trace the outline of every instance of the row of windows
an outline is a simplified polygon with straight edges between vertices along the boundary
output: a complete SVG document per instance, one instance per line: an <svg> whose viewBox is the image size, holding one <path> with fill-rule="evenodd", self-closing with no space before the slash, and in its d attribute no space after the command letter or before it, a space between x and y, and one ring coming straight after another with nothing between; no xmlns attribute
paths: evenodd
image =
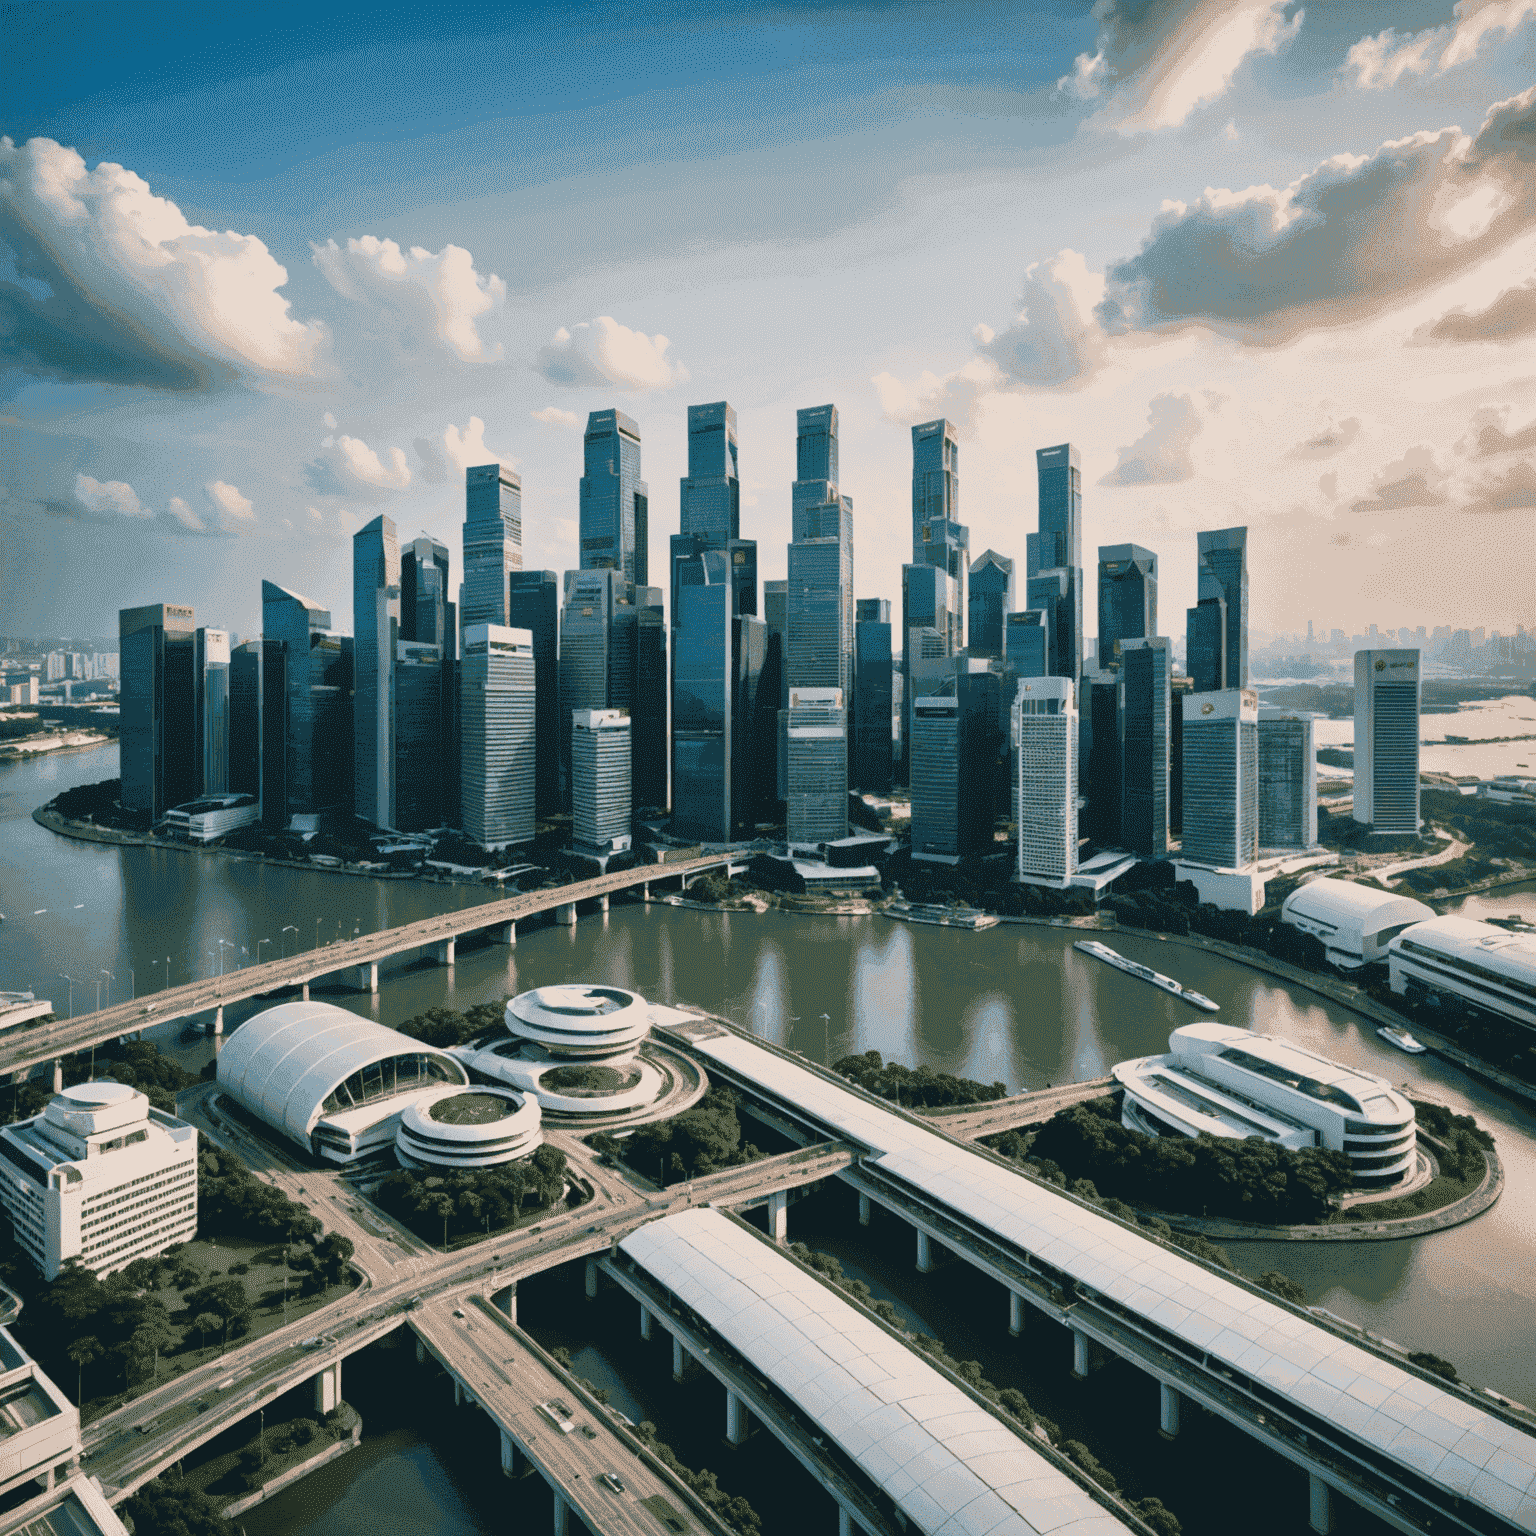
<svg viewBox="0 0 1536 1536"><path fill-rule="evenodd" d="M1453 984L1450 995L1475 1000L1500 1016L1530 1022L1533 1005L1457 975L1452 971L1418 958L1410 957L1405 963L1415 969L1403 973L1408 980L1423 986L1426 979L1440 977Z"/></svg>
<svg viewBox="0 0 1536 1536"><path fill-rule="evenodd" d="M91 1235L92 1240L81 1245L87 1253L102 1248L114 1240L112 1235L127 1227L132 1232L140 1231L162 1219L162 1213L195 1209L197 1197L193 1195L172 1201L162 1201L153 1209L147 1212L142 1211L100 1228Z"/></svg>
<svg viewBox="0 0 1536 1536"><path fill-rule="evenodd" d="M107 1188L86 1197L81 1210L88 1213L105 1201L111 1201L115 1203L121 1199L125 1193L162 1176L165 1170L161 1168L133 1179ZM190 1173L195 1170L195 1161L189 1159L186 1165L186 1171Z"/></svg>
<svg viewBox="0 0 1536 1536"><path fill-rule="evenodd" d="M1219 1059L1224 1060L1302 1093L1315 1100L1362 1113L1362 1105L1353 1097L1334 1085L1325 1083L1236 1047L1231 1047L1219 1052Z"/></svg>
<svg viewBox="0 0 1536 1536"><path fill-rule="evenodd" d="M1447 954L1405 938L1400 941L1400 950L1418 956L1423 956L1441 965L1446 966L1536 1000L1536 984L1492 970L1456 956Z"/></svg>
<svg viewBox="0 0 1536 1536"><path fill-rule="evenodd" d="M89 1231L100 1227L104 1224L138 1210L163 1198L166 1191L196 1179L196 1169L186 1168L157 1182L144 1190L132 1201L115 1203L92 1218L82 1221L82 1231Z"/></svg>
<svg viewBox="0 0 1536 1536"><path fill-rule="evenodd" d="M142 1246L155 1236L161 1234L167 1229L187 1225L194 1231L196 1199L186 1201L157 1221L146 1222L118 1239L109 1246L103 1243L88 1244L83 1251L92 1256L92 1265L98 1265L127 1250Z"/></svg>

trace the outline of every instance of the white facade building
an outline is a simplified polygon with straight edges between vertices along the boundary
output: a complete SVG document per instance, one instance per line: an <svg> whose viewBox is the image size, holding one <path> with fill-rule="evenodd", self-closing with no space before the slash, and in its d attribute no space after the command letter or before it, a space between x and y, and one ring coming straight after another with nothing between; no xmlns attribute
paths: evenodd
<svg viewBox="0 0 1536 1536"><path fill-rule="evenodd" d="M787 842L792 846L811 846L841 839L847 835L848 777L848 720L842 688L789 687L788 708L780 712L780 736L784 761Z"/></svg>
<svg viewBox="0 0 1536 1536"><path fill-rule="evenodd" d="M255 797L249 794L209 794L189 803L168 810L161 824L162 829L196 842L207 843L241 827L256 824L260 818L260 807Z"/></svg>
<svg viewBox="0 0 1536 1536"><path fill-rule="evenodd" d="M416 1097L402 1112L395 1141L396 1156L408 1168L460 1169L498 1166L532 1154L543 1141L540 1106L536 1098L503 1088L450 1087Z"/></svg>
<svg viewBox="0 0 1536 1536"><path fill-rule="evenodd" d="M536 834L536 735L535 658L531 631L489 624L476 624L465 627L460 668L461 775L460 796L465 837L487 848L532 841Z"/></svg>
<svg viewBox="0 0 1536 1536"><path fill-rule="evenodd" d="M1415 834L1420 828L1419 746L1421 690L1420 652L1416 649L1360 651L1355 654L1355 697L1353 818L1380 833Z"/></svg>
<svg viewBox="0 0 1536 1536"><path fill-rule="evenodd" d="M608 986L563 985L546 987L523 993L509 1001L504 1012L507 1029L515 1038L542 1046L553 1055L565 1057L601 1058L629 1053L648 1036L651 1025L651 1008L644 998L635 993Z"/></svg>
<svg viewBox="0 0 1536 1536"><path fill-rule="evenodd" d="M1297 888L1282 904L1281 921L1323 941L1328 963L1350 969L1374 962L1387 962L1389 942L1408 927L1435 917L1434 910L1421 901L1370 886L1332 878L1317 878Z"/></svg>
<svg viewBox="0 0 1536 1536"><path fill-rule="evenodd" d="M1183 702L1182 849L1175 866L1177 880L1194 882L1201 901L1229 910L1246 910L1251 916L1263 906L1264 883L1256 868L1259 818L1258 707L1256 691L1237 688L1185 695Z"/></svg>
<svg viewBox="0 0 1536 1536"><path fill-rule="evenodd" d="M1239 1139L1258 1136L1294 1150L1315 1146L1343 1152L1349 1157L1357 1184L1374 1186L1398 1182L1414 1169L1416 1157L1416 1126L1413 1106L1384 1080L1337 1063L1291 1043L1227 1024L1192 1024L1171 1032L1168 1055L1146 1057L1116 1064L1113 1075L1125 1090L1121 1123L1149 1134L1214 1135Z"/></svg>
<svg viewBox="0 0 1536 1536"><path fill-rule="evenodd" d="M632 759L630 718L626 710L572 710L571 780L572 788L572 838L576 847L605 856L630 849L632 842L631 792Z"/></svg>
<svg viewBox="0 0 1536 1536"><path fill-rule="evenodd" d="M1079 718L1071 679L1054 677L1021 678L1011 710L1010 762L1013 817L1017 825L1015 879L1022 882L1067 887L1077 871Z"/></svg>
<svg viewBox="0 0 1536 1536"><path fill-rule="evenodd" d="M0 1197L11 1218L17 1242L49 1281L56 1277L71 1257L97 1275L105 1275L195 1236L197 1211L197 1132L193 1127L151 1106L145 1095L126 1085L102 1081L62 1089L38 1116L0 1129Z"/></svg>
<svg viewBox="0 0 1536 1536"><path fill-rule="evenodd" d="M1411 999L1476 1012L1506 1022L1536 1028L1536 934L1511 932L1494 924L1445 915L1409 927L1390 942L1388 956L1391 991Z"/></svg>

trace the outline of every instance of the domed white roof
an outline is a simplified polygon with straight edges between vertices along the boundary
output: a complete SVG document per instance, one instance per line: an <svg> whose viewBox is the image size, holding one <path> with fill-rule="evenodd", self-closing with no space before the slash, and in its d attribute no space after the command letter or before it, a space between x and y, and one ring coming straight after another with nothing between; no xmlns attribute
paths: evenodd
<svg viewBox="0 0 1536 1536"><path fill-rule="evenodd" d="M530 1155L543 1141L540 1106L535 1098L504 1088L475 1086L444 1088L422 1095L402 1111L395 1141L397 1154L408 1166L463 1167L488 1167Z"/></svg>
<svg viewBox="0 0 1536 1536"><path fill-rule="evenodd" d="M593 1056L611 1054L630 1049L646 1036L651 1025L650 1006L640 995L614 986L577 984L548 986L523 993L506 1004L505 1021L511 1035L536 1043L555 1055Z"/></svg>

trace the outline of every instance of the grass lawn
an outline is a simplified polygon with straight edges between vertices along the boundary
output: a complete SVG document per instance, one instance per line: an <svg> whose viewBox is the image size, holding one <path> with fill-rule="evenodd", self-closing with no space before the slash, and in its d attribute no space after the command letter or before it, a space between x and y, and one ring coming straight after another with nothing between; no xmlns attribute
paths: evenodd
<svg viewBox="0 0 1536 1536"><path fill-rule="evenodd" d="M322 1421L291 1394L268 1408L264 1432L256 1414L240 1422L238 1436L226 1432L210 1443L217 1452L186 1466L182 1480L185 1485L206 1493L222 1506L255 1490L246 1483L242 1461L245 1452L263 1442L267 1453L256 1479L256 1485L269 1483L286 1471L320 1454L338 1441L349 1438L357 1414L345 1403L329 1418ZM309 1440L300 1443L300 1434L309 1433Z"/></svg>
<svg viewBox="0 0 1536 1536"><path fill-rule="evenodd" d="M635 1086L640 1080L641 1074L638 1066L628 1066L622 1071L606 1065L575 1065L560 1067L542 1076L541 1087L572 1097L585 1097L605 1095Z"/></svg>
<svg viewBox="0 0 1536 1536"><path fill-rule="evenodd" d="M1454 1203L1475 1191L1485 1176L1486 1164L1464 1179L1439 1174L1425 1186L1409 1195L1355 1205L1343 1211L1333 1213L1328 1219L1330 1224L1368 1223L1423 1215Z"/></svg>

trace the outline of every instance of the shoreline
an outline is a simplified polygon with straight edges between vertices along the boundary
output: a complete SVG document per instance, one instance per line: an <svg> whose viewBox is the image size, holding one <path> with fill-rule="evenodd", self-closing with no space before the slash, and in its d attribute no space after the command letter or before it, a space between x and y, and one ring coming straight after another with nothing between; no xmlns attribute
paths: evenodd
<svg viewBox="0 0 1536 1536"><path fill-rule="evenodd" d="M25 741L7 743L0 747L0 764L33 762L48 757L96 750L103 746L115 744L119 738L108 736L99 736L85 741L38 748L29 751L21 749L27 745Z"/></svg>

